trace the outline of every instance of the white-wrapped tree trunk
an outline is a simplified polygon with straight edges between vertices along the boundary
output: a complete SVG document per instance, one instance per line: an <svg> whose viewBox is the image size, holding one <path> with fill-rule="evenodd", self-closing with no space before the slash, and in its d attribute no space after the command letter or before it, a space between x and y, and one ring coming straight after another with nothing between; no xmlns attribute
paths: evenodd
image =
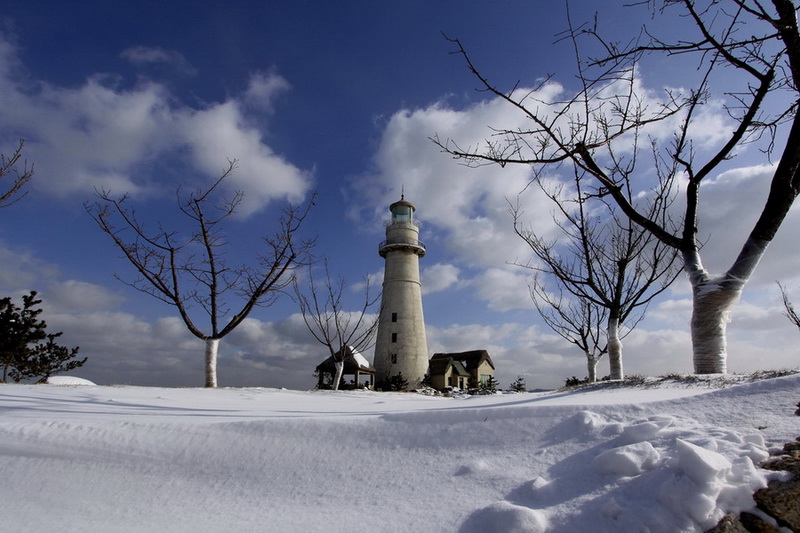
<svg viewBox="0 0 800 533"><path fill-rule="evenodd" d="M685 267L693 289L693 309L691 323L694 371L698 374L727 373L727 354L726 331L732 309L738 301L745 285L766 250L768 242L750 238L745 244L732 268L723 276L712 278L703 267L697 251L684 254Z"/></svg>
<svg viewBox="0 0 800 533"><path fill-rule="evenodd" d="M597 381L596 368L600 357L595 357L588 351L585 352L587 359L587 370L588 382L593 383Z"/></svg>
<svg viewBox="0 0 800 533"><path fill-rule="evenodd" d="M205 387L210 387L214 388L217 387L217 374L216 370L219 339L213 338L209 338L205 340L206 345L205 348Z"/></svg>
<svg viewBox="0 0 800 533"><path fill-rule="evenodd" d="M724 278L718 278L693 287L694 296L691 323L691 333L693 353L694 372L698 374L726 373L727 369L726 330L727 324L730 320L730 311L738 299L741 293L741 287L737 290L726 287L724 283Z"/></svg>
<svg viewBox="0 0 800 533"><path fill-rule="evenodd" d="M334 391L338 391L339 386L342 379L343 372L344 368L344 361L335 361L334 364L335 370L335 374L332 386ZM344 351L344 348L341 349Z"/></svg>
<svg viewBox="0 0 800 533"><path fill-rule="evenodd" d="M608 319L607 326L607 346L610 369L610 378L613 380L620 380L624 379L622 356L622 343L619 334L619 319L614 317Z"/></svg>

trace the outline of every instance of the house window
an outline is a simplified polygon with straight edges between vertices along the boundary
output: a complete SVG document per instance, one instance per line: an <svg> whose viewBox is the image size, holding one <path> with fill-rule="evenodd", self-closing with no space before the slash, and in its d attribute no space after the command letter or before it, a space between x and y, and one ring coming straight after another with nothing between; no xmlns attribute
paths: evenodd
<svg viewBox="0 0 800 533"><path fill-rule="evenodd" d="M395 312L391 314L391 322L397 322L397 313Z"/></svg>
<svg viewBox="0 0 800 533"><path fill-rule="evenodd" d="M453 386L453 377L451 376L449 377L448 378L448 386Z"/></svg>
<svg viewBox="0 0 800 533"><path fill-rule="evenodd" d="M391 354L391 362L392 364L396 364L397 362L397 355L398 354L395 353Z"/></svg>
<svg viewBox="0 0 800 533"><path fill-rule="evenodd" d="M392 343L396 343L397 341L397 333L392 333L391 336L391 341Z"/></svg>
<svg viewBox="0 0 800 533"><path fill-rule="evenodd" d="M492 376L490 375L481 374L480 377L480 386L484 387L489 385L489 381Z"/></svg>

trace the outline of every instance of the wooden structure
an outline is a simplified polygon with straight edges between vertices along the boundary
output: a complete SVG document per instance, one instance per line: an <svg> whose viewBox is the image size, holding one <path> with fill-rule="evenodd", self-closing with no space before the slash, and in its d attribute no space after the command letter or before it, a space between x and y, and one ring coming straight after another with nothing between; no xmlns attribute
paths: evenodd
<svg viewBox="0 0 800 533"><path fill-rule="evenodd" d="M344 367L342 378L342 383L339 388L344 389L367 388L374 389L375 369L358 351L349 346L346 346L339 350L334 356L330 356L316 367L316 371L318 375L318 389L331 388L326 383L326 378L328 384L332 383L336 373L335 360L341 360L343 351ZM361 382L365 375L368 380L363 383ZM349 382L346 376L353 376Z"/></svg>

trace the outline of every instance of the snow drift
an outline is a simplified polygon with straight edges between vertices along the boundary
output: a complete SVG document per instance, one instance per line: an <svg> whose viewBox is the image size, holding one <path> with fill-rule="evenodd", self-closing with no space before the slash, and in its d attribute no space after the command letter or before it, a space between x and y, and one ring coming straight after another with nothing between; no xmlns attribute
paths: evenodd
<svg viewBox="0 0 800 533"><path fill-rule="evenodd" d="M520 532L703 531L727 512L753 508L752 492L777 475L756 467L770 449L800 435L800 420L794 414L800 375L720 388L697 387L623 388L566 393L524 393L453 399L399 393L295 391L268 389L178 389L98 386L0 385L0 476L0 512L7 532L274 531L315 531Z"/></svg>

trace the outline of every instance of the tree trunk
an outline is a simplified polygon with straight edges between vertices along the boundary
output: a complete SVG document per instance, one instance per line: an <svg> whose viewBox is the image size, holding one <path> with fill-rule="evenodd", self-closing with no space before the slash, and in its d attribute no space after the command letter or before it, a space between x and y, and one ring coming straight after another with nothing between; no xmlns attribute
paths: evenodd
<svg viewBox="0 0 800 533"><path fill-rule="evenodd" d="M597 364L600 359L595 357L587 351L586 353L587 359L587 364L588 382L593 383L597 381L596 370Z"/></svg>
<svg viewBox="0 0 800 533"><path fill-rule="evenodd" d="M693 351L694 373L699 374L726 373L727 369L726 330L727 324L730 320L730 312L741 294L742 283L730 283L727 278L715 278L694 286L693 311L691 322L691 332Z"/></svg>
<svg viewBox="0 0 800 533"><path fill-rule="evenodd" d="M344 367L344 361L335 361L334 364L335 368L335 372L334 381L332 385L334 391L338 391L339 385L341 381L343 373Z"/></svg>
<svg viewBox="0 0 800 533"><path fill-rule="evenodd" d="M213 338L206 339L205 358L205 387L216 388L217 386L217 359L219 339Z"/></svg>
<svg viewBox="0 0 800 533"><path fill-rule="evenodd" d="M693 291L693 310L691 322L691 332L693 351L694 373L699 374L727 373L727 354L726 331L732 308L737 303L746 284L767 248L769 241L755 238L751 236L745 243L732 267L723 277L711 278L703 267L698 251L684 252L684 266L689 276Z"/></svg>
<svg viewBox="0 0 800 533"><path fill-rule="evenodd" d="M622 343L619 337L619 318L610 316L607 325L607 337L608 353L610 368L610 378L613 380L620 380L624 379L622 356Z"/></svg>

